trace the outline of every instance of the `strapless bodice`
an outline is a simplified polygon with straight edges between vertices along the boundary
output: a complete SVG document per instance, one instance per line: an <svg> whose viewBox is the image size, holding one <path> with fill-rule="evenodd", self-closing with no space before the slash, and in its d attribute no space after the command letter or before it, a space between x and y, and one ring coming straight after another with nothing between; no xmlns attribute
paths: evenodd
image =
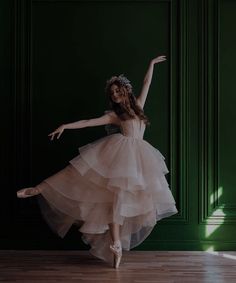
<svg viewBox="0 0 236 283"><path fill-rule="evenodd" d="M146 126L144 122L136 118L137 119L124 120L126 121L121 120L120 123L120 128L121 132L124 136L131 137L139 139L143 139L143 137Z"/></svg>

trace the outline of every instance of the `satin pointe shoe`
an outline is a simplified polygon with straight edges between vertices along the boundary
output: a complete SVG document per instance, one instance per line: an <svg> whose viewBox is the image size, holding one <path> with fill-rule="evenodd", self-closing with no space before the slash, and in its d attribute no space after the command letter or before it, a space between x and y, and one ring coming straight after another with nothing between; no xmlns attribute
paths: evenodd
<svg viewBox="0 0 236 283"><path fill-rule="evenodd" d="M17 197L19 198L23 198L32 197L32 196L40 194L42 192L37 188L33 188L33 187L31 188L25 188L18 191L17 192Z"/></svg>
<svg viewBox="0 0 236 283"><path fill-rule="evenodd" d="M110 249L113 253L114 254L113 267L117 269L119 266L122 256L122 249L121 242L119 241L117 242L116 242L112 245L110 245Z"/></svg>

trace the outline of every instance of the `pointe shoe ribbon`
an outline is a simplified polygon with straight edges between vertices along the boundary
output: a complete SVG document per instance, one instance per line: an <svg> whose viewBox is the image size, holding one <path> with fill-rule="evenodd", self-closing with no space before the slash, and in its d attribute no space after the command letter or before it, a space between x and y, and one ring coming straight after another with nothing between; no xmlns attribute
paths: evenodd
<svg viewBox="0 0 236 283"><path fill-rule="evenodd" d="M18 191L17 192L17 197L19 198L23 198L32 197L32 196L40 194L40 193L39 189L35 188L24 188L26 189L22 189Z"/></svg>
<svg viewBox="0 0 236 283"><path fill-rule="evenodd" d="M113 267L118 268L121 260L122 254L122 249L121 245L110 245L110 248L114 255L114 262Z"/></svg>

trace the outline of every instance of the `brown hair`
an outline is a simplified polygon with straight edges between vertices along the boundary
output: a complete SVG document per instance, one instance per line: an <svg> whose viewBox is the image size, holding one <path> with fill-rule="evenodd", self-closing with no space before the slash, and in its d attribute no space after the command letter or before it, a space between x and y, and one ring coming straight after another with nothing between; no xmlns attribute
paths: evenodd
<svg viewBox="0 0 236 283"><path fill-rule="evenodd" d="M122 75L118 76L114 76L109 80L107 82L105 90L107 95L108 95L110 106L114 111L121 119L122 120L134 119L137 115L141 121L142 119L146 125L149 125L150 123L147 116L145 115L143 110L137 103L136 98L133 93L132 88L132 86L127 78ZM123 99L122 103L117 103L113 101L111 97L111 93L110 89L113 84L117 85L122 95Z"/></svg>

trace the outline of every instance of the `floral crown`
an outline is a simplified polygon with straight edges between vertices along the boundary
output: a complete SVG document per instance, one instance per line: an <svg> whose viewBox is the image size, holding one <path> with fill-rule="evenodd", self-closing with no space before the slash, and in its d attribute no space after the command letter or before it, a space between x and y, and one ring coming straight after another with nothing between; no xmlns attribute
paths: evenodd
<svg viewBox="0 0 236 283"><path fill-rule="evenodd" d="M107 79L106 85L106 89L105 87L106 93L108 92L110 87L112 84L117 82L122 86L129 88L131 90L132 90L132 86L130 82L124 75L125 74L122 74L118 76L112 76L108 81Z"/></svg>

